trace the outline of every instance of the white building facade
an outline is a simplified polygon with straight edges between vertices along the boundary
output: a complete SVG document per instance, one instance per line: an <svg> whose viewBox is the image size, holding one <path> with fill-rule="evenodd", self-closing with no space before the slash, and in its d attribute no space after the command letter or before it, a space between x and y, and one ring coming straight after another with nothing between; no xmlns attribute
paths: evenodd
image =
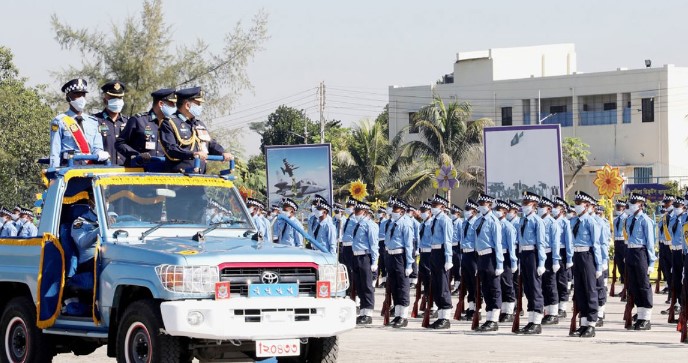
<svg viewBox="0 0 688 363"><path fill-rule="evenodd" d="M682 185L688 184L688 69L671 65L633 69L620 68L614 71L590 73L577 73L575 48L572 43L540 46L496 49L486 51L459 53L452 72L434 85L406 87L390 86L389 91L389 107L390 137L406 129L408 140L419 137L417 131L409 127L415 111L432 102L433 94L441 97L445 103L466 101L472 105L473 118L491 118L496 126L509 125L550 124L561 124L562 138L577 137L590 145L589 163L577 180L574 188L596 193L596 189L592 183L594 170L606 164L620 167L629 183L663 183L674 179ZM483 164L480 157L468 162L479 166Z"/></svg>

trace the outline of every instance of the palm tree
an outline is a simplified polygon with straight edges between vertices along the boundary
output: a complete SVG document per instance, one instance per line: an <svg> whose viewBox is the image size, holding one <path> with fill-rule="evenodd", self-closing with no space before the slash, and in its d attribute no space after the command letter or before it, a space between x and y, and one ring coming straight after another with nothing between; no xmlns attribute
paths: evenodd
<svg viewBox="0 0 688 363"><path fill-rule="evenodd" d="M468 166L461 164L466 162L470 155L482 152L483 130L485 126L492 125L492 121L485 118L471 120L472 107L468 102L455 102L445 105L443 101L439 96L435 96L431 104L422 108L416 113L414 126L418 128L421 138L408 143L406 147L415 160L429 160L429 169L424 170L425 174L416 182L427 187L434 176L434 170L438 167L444 165L450 165L456 168L458 173L458 179L467 186L476 188L482 186L482 180L478 179L476 171L469 170Z"/></svg>

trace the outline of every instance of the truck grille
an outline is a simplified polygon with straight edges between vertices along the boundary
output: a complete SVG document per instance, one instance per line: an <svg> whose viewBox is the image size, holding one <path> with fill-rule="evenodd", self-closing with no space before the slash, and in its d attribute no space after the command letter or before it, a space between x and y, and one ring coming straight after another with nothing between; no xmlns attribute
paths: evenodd
<svg viewBox="0 0 688 363"><path fill-rule="evenodd" d="M233 294L239 294L246 297L248 293L249 284L262 283L261 278L264 271L268 271L275 272L279 277L279 283L298 283L300 295L315 296L316 292L317 272L316 268L304 267L280 267L272 268L268 267L252 268L233 268L230 267L221 269L220 276L220 281L226 281L230 282L230 292Z"/></svg>

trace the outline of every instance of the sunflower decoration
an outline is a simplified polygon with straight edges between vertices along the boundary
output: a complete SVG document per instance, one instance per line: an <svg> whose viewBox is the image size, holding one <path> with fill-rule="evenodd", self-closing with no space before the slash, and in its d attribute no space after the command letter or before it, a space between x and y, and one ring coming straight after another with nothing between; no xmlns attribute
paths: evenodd
<svg viewBox="0 0 688 363"><path fill-rule="evenodd" d="M386 208L387 204L387 203L383 201L378 198L379 199L377 199L371 203L371 206L372 210L376 211L381 208L384 209Z"/></svg>
<svg viewBox="0 0 688 363"><path fill-rule="evenodd" d="M435 172L435 179L432 180L433 188L438 189L442 189L446 191L458 187L459 182L457 178L458 174L456 170L452 165L445 164L438 168Z"/></svg>
<svg viewBox="0 0 688 363"><path fill-rule="evenodd" d="M367 185L364 183L359 179L350 184L349 192L352 197L360 201L361 201L368 195L367 190Z"/></svg>
<svg viewBox="0 0 688 363"><path fill-rule="evenodd" d="M603 168L596 171L596 178L594 181L594 185L598 187L598 193L603 196L609 199L613 199L615 195L621 194L622 189L622 185L624 181L620 174L619 168L613 168L607 164Z"/></svg>
<svg viewBox="0 0 688 363"><path fill-rule="evenodd" d="M242 186L239 188L239 192L241 196L246 202L247 198L252 198L254 194L254 191L251 189L244 186Z"/></svg>

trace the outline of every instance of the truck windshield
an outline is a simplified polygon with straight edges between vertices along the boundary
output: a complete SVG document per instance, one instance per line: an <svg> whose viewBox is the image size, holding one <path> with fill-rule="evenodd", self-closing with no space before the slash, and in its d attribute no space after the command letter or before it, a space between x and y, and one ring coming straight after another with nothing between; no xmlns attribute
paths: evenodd
<svg viewBox="0 0 688 363"><path fill-rule="evenodd" d="M106 204L109 228L117 228L138 227L147 228L167 222L171 225L196 228L200 226L217 225L221 228L237 228L241 229L250 228L251 224L239 196L233 188L216 186L148 184L146 185L103 185L102 190Z"/></svg>

